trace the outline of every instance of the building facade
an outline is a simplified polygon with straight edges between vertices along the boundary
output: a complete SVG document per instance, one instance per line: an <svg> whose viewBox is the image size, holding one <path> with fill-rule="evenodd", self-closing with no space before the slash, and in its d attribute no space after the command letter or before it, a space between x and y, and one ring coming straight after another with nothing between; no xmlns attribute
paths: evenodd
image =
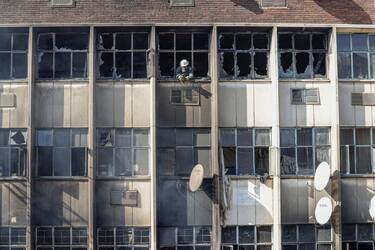
<svg viewBox="0 0 375 250"><path fill-rule="evenodd" d="M217 249L292 250L375 249L374 219L370 213L371 201L375 194L375 67L375 3L371 0L346 0L334 1L312 0L101 0L2 0L0 7L0 249L74 250L145 249ZM333 212L327 224L320 225L315 218L315 208L321 197L328 197L332 203ZM314 189L314 171L323 161L329 164L331 173L328 185L321 192ZM202 164L205 178L197 192L189 191L190 174L195 164ZM193 81L181 82L175 78L182 59L189 61L193 76Z"/></svg>

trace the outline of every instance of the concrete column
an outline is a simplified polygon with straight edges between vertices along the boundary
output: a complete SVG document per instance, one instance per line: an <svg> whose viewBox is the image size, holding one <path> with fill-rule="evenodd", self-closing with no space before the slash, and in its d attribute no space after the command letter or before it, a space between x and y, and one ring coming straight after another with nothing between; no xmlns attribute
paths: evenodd
<svg viewBox="0 0 375 250"><path fill-rule="evenodd" d="M270 166L273 171L273 249L281 249L281 194L280 190L281 186L280 179L280 145L279 108L279 94L278 71L278 58L277 31L277 26L274 26L272 30L271 44L270 51L270 66L269 70L271 79L272 91L271 95L272 115L272 132Z"/></svg>
<svg viewBox="0 0 375 250"><path fill-rule="evenodd" d="M217 26L213 26L211 36L210 58L211 74L211 139L211 150L212 172L213 176L219 176L220 170L220 165L218 159L218 154L219 142L218 138L219 134L218 111L218 76L217 41ZM221 236L220 209L219 203L213 202L212 217L212 249L220 249ZM219 190L215 190L216 194Z"/></svg>

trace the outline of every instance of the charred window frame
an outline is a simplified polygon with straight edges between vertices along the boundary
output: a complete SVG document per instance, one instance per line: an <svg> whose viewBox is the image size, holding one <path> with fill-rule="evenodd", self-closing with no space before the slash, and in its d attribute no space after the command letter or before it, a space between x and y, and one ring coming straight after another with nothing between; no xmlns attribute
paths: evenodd
<svg viewBox="0 0 375 250"><path fill-rule="evenodd" d="M278 37L279 71L279 78L296 79L302 79L325 78L327 77L327 61L326 57L327 53L327 34L323 32L279 32Z"/></svg>
<svg viewBox="0 0 375 250"><path fill-rule="evenodd" d="M103 32L99 32L97 38L97 78L102 79L147 79L147 54L149 46L149 32L113 32L109 33Z"/></svg>
<svg viewBox="0 0 375 250"><path fill-rule="evenodd" d="M374 240L375 242L374 233L374 224L372 223L363 223L359 224L343 224L342 227L342 250L359 249L373 250L375 249Z"/></svg>
<svg viewBox="0 0 375 250"><path fill-rule="evenodd" d="M222 241L221 246L221 250L242 249L272 250L272 226L261 225L263 226L227 226L222 228L221 233L221 239Z"/></svg>
<svg viewBox="0 0 375 250"><path fill-rule="evenodd" d="M360 127L356 128L340 128L340 158L341 170L343 174L370 174L374 173L375 145L375 133L374 128L364 127Z"/></svg>
<svg viewBox="0 0 375 250"><path fill-rule="evenodd" d="M38 73L37 78L41 80L62 79L87 79L88 59L88 33L82 32L64 32L42 32L38 33L37 40Z"/></svg>
<svg viewBox="0 0 375 250"><path fill-rule="evenodd" d="M101 128L97 130L97 145L96 149L97 165L97 177L111 177L115 176L119 177L150 176L149 150L150 146L149 137L149 129L133 128Z"/></svg>
<svg viewBox="0 0 375 250"><path fill-rule="evenodd" d="M0 177L22 177L26 176L27 162L27 138L28 134L26 129L0 129Z"/></svg>
<svg viewBox="0 0 375 250"><path fill-rule="evenodd" d="M81 128L67 129L69 128L61 128L57 129L36 129L36 142L35 146L36 156L36 176L41 177L71 177L75 176L86 177L87 175L87 129Z"/></svg>
<svg viewBox="0 0 375 250"><path fill-rule="evenodd" d="M26 227L0 227L0 248L4 250L7 249L12 250L10 249L25 250L27 247L27 232Z"/></svg>
<svg viewBox="0 0 375 250"><path fill-rule="evenodd" d="M26 79L28 71L27 67L28 43L28 32L24 32L20 30L0 29L0 80Z"/></svg>
<svg viewBox="0 0 375 250"><path fill-rule="evenodd" d="M331 148L330 129L325 127L321 127L317 128L280 128L280 159L281 175L313 175L317 166L322 162L325 161L329 164L331 163Z"/></svg>
<svg viewBox="0 0 375 250"><path fill-rule="evenodd" d="M375 79L375 34L355 33L343 33L337 35L338 65L338 75L339 79Z"/></svg>
<svg viewBox="0 0 375 250"><path fill-rule="evenodd" d="M150 245L150 228L144 227L101 227L97 229L97 246L99 250L106 250L110 249L114 250L123 248L131 250L142 249L149 249Z"/></svg>
<svg viewBox="0 0 375 250"><path fill-rule="evenodd" d="M270 133L272 129L266 128L220 128L220 147L226 175L264 175L265 173L269 174L269 149L271 141Z"/></svg>
<svg viewBox="0 0 375 250"><path fill-rule="evenodd" d="M194 78L204 80L210 78L209 73L209 54L210 42L209 44L210 32L205 32L192 31L188 32L158 32L158 73L159 79L175 79L176 75L176 71L179 66L179 64L182 59L186 59L189 61L193 71Z"/></svg>
<svg viewBox="0 0 375 250"><path fill-rule="evenodd" d="M191 105L195 106L200 105L200 93L199 88L195 87L185 87L181 87L171 88L171 94L170 103L176 105Z"/></svg>
<svg viewBox="0 0 375 250"><path fill-rule="evenodd" d="M35 234L35 244L37 250L53 249L57 249L80 250L88 249L88 234L87 227L57 227L48 226L44 227L37 227Z"/></svg>
<svg viewBox="0 0 375 250"><path fill-rule="evenodd" d="M320 226L311 224L287 225L283 224L282 227L282 249L288 250L309 249L321 249L328 250L333 249L334 244L333 239L333 229L331 225Z"/></svg>
<svg viewBox="0 0 375 250"><path fill-rule="evenodd" d="M158 174L162 176L174 176L189 177L192 169L195 164L201 164L204 168L204 173L205 177L209 177L211 174L211 130L208 128L193 128L195 129L187 128L159 128L157 134L157 164Z"/></svg>
<svg viewBox="0 0 375 250"><path fill-rule="evenodd" d="M160 238L159 247L158 249L166 250L175 249L175 250L180 249L205 250L210 250L211 248L212 230L211 226L191 226L189 227L159 227L159 232Z"/></svg>
<svg viewBox="0 0 375 250"><path fill-rule="evenodd" d="M220 66L220 79L262 79L269 78L269 70L270 36L268 32L252 32L221 32L218 38Z"/></svg>

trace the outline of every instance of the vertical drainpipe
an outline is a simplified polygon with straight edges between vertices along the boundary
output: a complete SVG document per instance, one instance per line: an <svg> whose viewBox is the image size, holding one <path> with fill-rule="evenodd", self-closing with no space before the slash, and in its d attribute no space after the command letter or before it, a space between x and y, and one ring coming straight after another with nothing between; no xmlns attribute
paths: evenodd
<svg viewBox="0 0 375 250"><path fill-rule="evenodd" d="M94 157L95 153L95 121L94 117L95 111L94 112L95 106L94 98L95 94L95 44L95 31L94 26L90 26L89 41L89 47L88 70L88 76L89 82L88 86L89 92L89 102L88 109L89 116L88 133L89 137L88 142L88 162L89 196L89 208L88 235L89 235L88 248L90 250L95 249L95 189L95 161Z"/></svg>
<svg viewBox="0 0 375 250"><path fill-rule="evenodd" d="M32 249L31 245L33 241L32 240L33 235L32 220L32 211L31 213L32 205L32 179L33 171L32 173L33 167L33 140L34 136L33 129L33 96L34 72L34 65L33 61L34 57L34 33L32 25L29 29L28 48L28 61L27 65L28 79L27 77L28 85L28 124L27 129L28 133L27 150L28 159L27 162L27 195L27 219L28 225L27 236L28 234L27 241L27 249Z"/></svg>
<svg viewBox="0 0 375 250"><path fill-rule="evenodd" d="M211 86L211 141L212 141L211 145L212 173L213 175L219 176L220 171L220 167L218 159L218 148L219 146L218 139L218 77L217 47L217 27L215 24L212 29L211 39L210 46ZM219 203L212 202L212 249L220 249L220 241L221 243L220 235L221 229L220 224L220 210ZM214 190L214 193L217 195L219 190ZM220 187L215 185L215 189Z"/></svg>
<svg viewBox="0 0 375 250"><path fill-rule="evenodd" d="M331 161L331 168L332 198L334 202L333 206L334 210L331 220L333 226L334 232L334 241L336 250L342 250L341 237L341 189L340 166L340 146L339 135L340 131L339 120L339 95L338 82L337 59L337 33L336 26L333 26L330 36L329 51L329 75L331 88L330 89L332 99L331 108L331 142L332 146L331 153L332 160Z"/></svg>
<svg viewBox="0 0 375 250"><path fill-rule="evenodd" d="M279 138L280 134L279 117L279 94L278 71L278 63L277 30L277 26L274 26L272 30L271 44L270 53L270 64L271 90L272 120L271 155L271 161L270 165L273 172L273 249L281 249L281 197L280 164L280 142Z"/></svg>
<svg viewBox="0 0 375 250"><path fill-rule="evenodd" d="M155 57L156 49L156 30L155 26L151 26L150 43L150 49L148 57L149 61L148 63L148 67L151 72L149 72L150 80L150 142L151 154L150 159L151 173L151 195L150 197L152 206L151 207L151 250L157 250L157 187L156 154L156 67Z"/></svg>

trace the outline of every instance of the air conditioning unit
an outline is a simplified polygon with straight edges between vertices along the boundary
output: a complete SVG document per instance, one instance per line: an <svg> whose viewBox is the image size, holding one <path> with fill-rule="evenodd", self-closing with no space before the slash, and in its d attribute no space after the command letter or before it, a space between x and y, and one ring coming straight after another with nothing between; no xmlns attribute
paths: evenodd
<svg viewBox="0 0 375 250"><path fill-rule="evenodd" d="M51 0L51 6L54 7L75 7L75 0Z"/></svg>
<svg viewBox="0 0 375 250"><path fill-rule="evenodd" d="M375 104L375 93L352 93L352 105L365 106L374 106Z"/></svg>
<svg viewBox="0 0 375 250"><path fill-rule="evenodd" d="M297 105L316 105L320 104L320 95L319 90L318 88L314 88L304 89L303 88L299 89L296 88L291 90L291 103Z"/></svg>
<svg viewBox="0 0 375 250"><path fill-rule="evenodd" d="M110 203L113 205L117 205L130 206L134 207L138 205L138 191L136 190L112 190L110 194Z"/></svg>

